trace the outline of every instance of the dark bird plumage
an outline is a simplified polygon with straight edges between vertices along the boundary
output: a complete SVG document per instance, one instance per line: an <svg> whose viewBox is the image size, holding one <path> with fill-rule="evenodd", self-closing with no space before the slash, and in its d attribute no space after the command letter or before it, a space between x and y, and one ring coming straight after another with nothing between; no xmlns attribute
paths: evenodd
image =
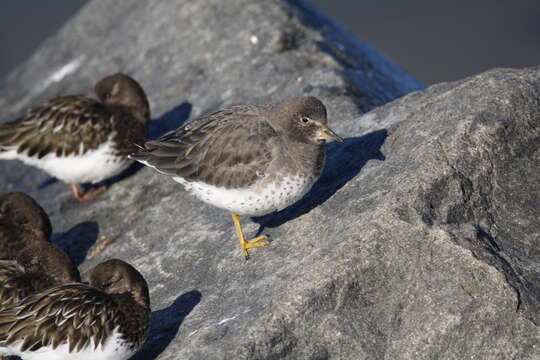
<svg viewBox="0 0 540 360"><path fill-rule="evenodd" d="M120 260L112 259L98 265L90 271L90 285L80 284L68 284L51 288L27 297L16 305L0 312L0 354L9 355L17 355L29 360L36 359L44 360L51 359L127 359L136 352L148 335L150 315L148 286L141 274L130 265Z"/></svg>
<svg viewBox="0 0 540 360"><path fill-rule="evenodd" d="M0 195L0 259L14 259L20 250L29 245L38 242L48 242L52 232L52 228L49 218L41 206L32 198L24 193L15 192Z"/></svg>
<svg viewBox="0 0 540 360"><path fill-rule="evenodd" d="M118 174L130 164L126 156L135 150L133 143L134 139L146 137L150 113L147 97L140 85L132 78L123 74L115 74L104 78L97 83L94 90L97 100L83 95L72 95L56 97L38 104L31 108L26 115L14 121L0 125L0 159L17 159L46 171L51 175L69 184L96 183ZM91 194L84 198L72 187L76 198L82 201L91 199Z"/></svg>
<svg viewBox="0 0 540 360"><path fill-rule="evenodd" d="M80 281L79 272L67 254L48 242L43 241L29 245L19 252L14 260L0 260L0 311L11 306L15 305L23 299L34 293L39 292L58 285Z"/></svg>

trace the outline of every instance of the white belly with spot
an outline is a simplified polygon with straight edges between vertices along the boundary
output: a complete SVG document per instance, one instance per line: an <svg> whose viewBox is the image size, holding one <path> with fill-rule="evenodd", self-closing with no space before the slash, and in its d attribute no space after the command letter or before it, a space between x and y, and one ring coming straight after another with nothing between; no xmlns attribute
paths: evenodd
<svg viewBox="0 0 540 360"><path fill-rule="evenodd" d="M36 157L28 157L25 153L18 154L14 148L0 153L0 159L10 160L15 159L21 160L26 164L39 168L62 181L68 183L78 184L85 183L96 183L119 174L129 166L131 162L128 158L115 157L112 143L109 141L99 146L97 149L88 151L82 155L80 150L76 155L72 155L65 157L57 157L56 154L48 154L40 159Z"/></svg>
<svg viewBox="0 0 540 360"><path fill-rule="evenodd" d="M258 216L281 210L301 199L311 188L316 179L313 177L288 176L280 178L279 183L265 184L261 181L245 189L227 189L214 186L199 182L187 182L183 178L173 177L174 180L184 185L187 190L201 200L216 207L230 211L241 215Z"/></svg>
<svg viewBox="0 0 540 360"><path fill-rule="evenodd" d="M119 332L115 329L109 338L104 344L94 348L94 343L78 352L69 352L69 346L65 344L60 345L54 350L49 346L38 349L34 351L21 352L20 349L21 342L13 344L8 347L0 347L0 356L12 355L20 357L25 360L125 360L130 358L136 352L129 349L123 341Z"/></svg>

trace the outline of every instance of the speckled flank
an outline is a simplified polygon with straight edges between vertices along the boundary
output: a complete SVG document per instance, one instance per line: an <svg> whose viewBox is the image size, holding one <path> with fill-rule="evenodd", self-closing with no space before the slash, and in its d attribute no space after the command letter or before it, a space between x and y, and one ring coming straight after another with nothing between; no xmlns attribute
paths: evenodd
<svg viewBox="0 0 540 360"><path fill-rule="evenodd" d="M314 176L309 177L293 176L275 176L276 182L268 182L263 179L247 189L227 189L217 187L200 182L188 182L181 178L175 177L172 179L184 185L187 190L202 201L222 209L242 215L257 216L280 210L292 204L298 200L309 191L316 179Z"/></svg>

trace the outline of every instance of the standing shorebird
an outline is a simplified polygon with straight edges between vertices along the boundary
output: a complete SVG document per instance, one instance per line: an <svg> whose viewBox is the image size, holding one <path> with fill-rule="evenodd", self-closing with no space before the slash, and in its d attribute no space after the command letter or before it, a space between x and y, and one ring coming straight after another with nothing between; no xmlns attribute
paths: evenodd
<svg viewBox="0 0 540 360"><path fill-rule="evenodd" d="M273 104L236 106L215 112L190 122L157 140L144 142L137 153L131 154L130 158L138 161L174 179L202 201L231 212L243 255L248 258L248 249L267 245L266 234L246 241L239 219L239 215L258 216L281 210L302 198L311 188L322 172L325 159L325 144L327 140L344 141L326 126L327 116L325 106L315 97L297 97Z"/></svg>
<svg viewBox="0 0 540 360"><path fill-rule="evenodd" d="M14 121L0 125L0 159L10 160L17 159L43 170L53 176L71 185L75 198L80 201L88 201L106 190L105 186L91 189L82 196L77 184L90 183L97 183L120 173L130 165L127 155L136 150L132 143L134 139L146 138L150 114L148 100L141 86L132 78L123 74L115 74L104 78L95 85L95 94L98 100L81 95L72 95L56 97L32 107L26 115Z"/></svg>
<svg viewBox="0 0 540 360"><path fill-rule="evenodd" d="M130 265L120 260L112 259L98 265L90 271L90 285L73 283L54 287L27 297L16 305L0 311L0 355L15 355L27 360L124 360L130 358L141 346L147 338L150 319L150 303L147 283L139 272Z"/></svg>
<svg viewBox="0 0 540 360"><path fill-rule="evenodd" d="M31 197L23 193L17 192L13 192L0 195L0 259L15 259L19 251L28 246L35 243L48 242L52 233L52 227L48 216L41 206Z"/></svg>

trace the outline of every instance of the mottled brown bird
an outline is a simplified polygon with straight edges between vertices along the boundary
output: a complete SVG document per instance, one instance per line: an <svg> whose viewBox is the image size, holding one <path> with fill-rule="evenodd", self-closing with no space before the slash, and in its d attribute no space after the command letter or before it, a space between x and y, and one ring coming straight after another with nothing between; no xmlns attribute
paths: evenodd
<svg viewBox="0 0 540 360"><path fill-rule="evenodd" d="M20 301L30 295L61 284L72 283L80 281L78 270L71 260L68 255L48 242L40 242L30 245L21 250L14 260L0 260L0 311L11 306L15 305Z"/></svg>
<svg viewBox="0 0 540 360"><path fill-rule="evenodd" d="M107 189L104 187L94 188L81 195L77 184L88 183L97 183L120 173L130 165L127 155L135 150L132 140L146 137L150 113L148 100L141 86L132 78L123 74L115 74L104 78L95 85L95 94L98 100L82 95L59 96L38 104L31 108L27 114L14 121L0 125L0 159L12 160L17 159L43 170L53 176L71 185L75 198L80 201L88 201Z"/></svg>
<svg viewBox="0 0 540 360"><path fill-rule="evenodd" d="M0 312L4 309L14 306L27 297L35 293L57 285L76 282L80 281L78 270L69 257L62 250L58 249L48 242L44 241L40 241L25 246L23 250L19 251L16 257L12 260L0 260ZM3 355L8 355L0 351L0 359L4 359Z"/></svg>
<svg viewBox="0 0 540 360"><path fill-rule="evenodd" d="M54 287L32 295L19 302L16 306L10 307L0 312L0 355L17 355L26 360L51 360L55 359L72 360L124 360L132 356L141 346L147 338L150 318L150 303L147 283L139 272L130 265L120 260L112 259L98 265L90 271L90 285L73 283Z"/></svg>
<svg viewBox="0 0 540 360"><path fill-rule="evenodd" d="M29 245L40 242L48 242L52 232L51 224L48 216L41 206L31 197L23 193L17 192L13 192L0 195L0 259L15 259L19 251Z"/></svg>
<svg viewBox="0 0 540 360"><path fill-rule="evenodd" d="M131 154L131 158L148 166L184 185L187 190L205 202L231 212L243 255L248 258L248 249L267 245L266 234L250 240L245 239L238 215L258 216L283 209L302 198L310 189L322 172L325 159L325 144L327 140L343 141L326 125L327 117L325 106L315 97L297 97L273 104L236 106L215 112L190 122L157 140L146 141L137 153Z"/></svg>

